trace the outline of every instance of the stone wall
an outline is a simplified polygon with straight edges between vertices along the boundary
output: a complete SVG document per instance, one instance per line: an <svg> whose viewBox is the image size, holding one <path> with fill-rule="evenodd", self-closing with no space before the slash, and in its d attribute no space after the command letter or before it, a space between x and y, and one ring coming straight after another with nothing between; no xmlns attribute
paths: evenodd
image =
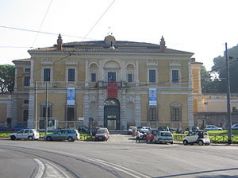
<svg viewBox="0 0 238 178"><path fill-rule="evenodd" d="M194 119L195 125L199 127L200 128L202 128L203 125L208 125L210 124L218 126L224 128L224 129L227 128L227 113L225 112L218 113L214 112L202 112L198 113L194 113ZM238 123L238 113L232 113L231 116L232 124Z"/></svg>

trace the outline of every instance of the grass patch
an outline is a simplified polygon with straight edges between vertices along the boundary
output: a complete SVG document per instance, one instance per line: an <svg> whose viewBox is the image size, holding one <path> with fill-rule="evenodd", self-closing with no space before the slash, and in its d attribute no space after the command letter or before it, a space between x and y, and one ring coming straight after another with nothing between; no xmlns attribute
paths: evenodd
<svg viewBox="0 0 238 178"><path fill-rule="evenodd" d="M228 130L218 130L220 131L216 130L218 131L208 131L209 137L212 143L227 143L228 141ZM238 130L232 130L232 143L237 144L238 144ZM183 141L184 137L188 134L178 134L174 133L173 136L175 141Z"/></svg>
<svg viewBox="0 0 238 178"><path fill-rule="evenodd" d="M3 131L1 132L0 133L0 138L9 138L9 135L14 132L10 131Z"/></svg>
<svg viewBox="0 0 238 178"><path fill-rule="evenodd" d="M210 142L217 143L227 143L228 141L228 130L222 130L220 131L208 131L210 140L212 141ZM238 142L238 130L232 130L232 142L237 144Z"/></svg>

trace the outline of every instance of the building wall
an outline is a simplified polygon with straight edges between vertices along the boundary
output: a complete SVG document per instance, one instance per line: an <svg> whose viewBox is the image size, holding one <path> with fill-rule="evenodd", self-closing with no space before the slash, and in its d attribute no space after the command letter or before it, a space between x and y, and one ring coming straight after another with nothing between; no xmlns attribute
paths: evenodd
<svg viewBox="0 0 238 178"><path fill-rule="evenodd" d="M184 128L188 127L188 112L187 99L187 95L181 95L177 94L171 95L172 94L168 94L164 95L160 95L159 98L159 120L161 121L161 125L176 128ZM181 104L182 106L182 120L177 122L178 121L171 121L170 109L170 105L175 102Z"/></svg>
<svg viewBox="0 0 238 178"><path fill-rule="evenodd" d="M6 120L7 116L7 105L4 103L0 103L0 114L1 112L0 119L0 125L5 125Z"/></svg>
<svg viewBox="0 0 238 178"><path fill-rule="evenodd" d="M211 94L209 95L203 95L202 98L202 103L200 104L203 106L199 108L202 108L198 111L203 112L227 112L227 101L226 94ZM231 103L230 101L231 107L231 113L234 109L238 111L238 95L236 95L234 94L231 98Z"/></svg>
<svg viewBox="0 0 238 178"><path fill-rule="evenodd" d="M0 114L1 112L0 117L0 127L9 127L11 126L12 114L12 99L11 95L5 94L4 95L0 95ZM8 122L8 118L10 119Z"/></svg>

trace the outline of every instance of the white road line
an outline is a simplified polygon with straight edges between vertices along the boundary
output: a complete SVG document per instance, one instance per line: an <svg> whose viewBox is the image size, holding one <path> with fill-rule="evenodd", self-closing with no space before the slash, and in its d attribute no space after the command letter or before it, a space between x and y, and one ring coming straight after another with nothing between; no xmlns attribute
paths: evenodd
<svg viewBox="0 0 238 178"><path fill-rule="evenodd" d="M47 161L48 166L49 165L58 172L58 174L57 176L55 172L55 175L57 178L62 177L61 175L65 176L63 177L66 178L71 178L69 176L56 165L52 163Z"/></svg>
<svg viewBox="0 0 238 178"><path fill-rule="evenodd" d="M42 178L42 177L44 173L45 167L43 163L38 159L34 159L34 160L38 165L39 167L36 175L35 178Z"/></svg>
<svg viewBox="0 0 238 178"><path fill-rule="evenodd" d="M144 178L151 178L148 176L143 174L136 171L122 166L112 163L102 160L98 159L87 158L87 159L92 161L95 162L95 161L105 165L109 167L111 167L115 169L123 172L134 177L139 178L143 177Z"/></svg>
<svg viewBox="0 0 238 178"><path fill-rule="evenodd" d="M124 167L120 165L104 161L104 160L97 159L91 158L84 156L76 156L72 154L59 151L55 151L53 152L59 153L64 155L68 155L72 157L75 157L87 160L95 163L96 162L100 164L104 164L104 165L120 171L125 173L133 177L138 178L150 178L150 177L144 174L138 172L134 170Z"/></svg>
<svg viewBox="0 0 238 178"><path fill-rule="evenodd" d="M124 172L124 173L136 178L150 178L150 177L144 174L140 173L136 171L122 166L117 164L108 162L103 160L97 159L92 158L84 156L76 156L72 154L59 151L55 151L51 153L57 153L65 155L69 155L69 156L81 159L84 159L92 162L96 162L112 168L119 171ZM42 150L48 151L50 150L46 149L42 148L44 149L39 149ZM40 162L39 165L40 165L40 163L43 165L44 168L44 166L43 163L38 160ZM67 178L69 177L66 174ZM40 177L35 177L38 178L42 178ZM38 170L38 174L40 173ZM35 160L37 160L36 158ZM59 168L58 169L59 171ZM42 173L43 175L43 172Z"/></svg>

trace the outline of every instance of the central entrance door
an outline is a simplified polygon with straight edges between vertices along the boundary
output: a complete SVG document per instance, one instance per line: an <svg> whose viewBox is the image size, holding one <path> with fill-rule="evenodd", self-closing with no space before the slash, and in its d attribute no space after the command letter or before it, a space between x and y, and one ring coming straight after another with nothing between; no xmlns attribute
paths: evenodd
<svg viewBox="0 0 238 178"><path fill-rule="evenodd" d="M109 98L111 99L107 99L104 103L104 127L106 127L110 130L119 130L120 128L120 104L118 100L113 98L114 99Z"/></svg>

